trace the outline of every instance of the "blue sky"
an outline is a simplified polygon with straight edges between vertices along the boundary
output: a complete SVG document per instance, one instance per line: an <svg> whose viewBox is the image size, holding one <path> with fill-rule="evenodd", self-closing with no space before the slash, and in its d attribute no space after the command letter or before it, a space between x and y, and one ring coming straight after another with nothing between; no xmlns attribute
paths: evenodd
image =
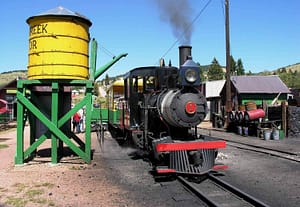
<svg viewBox="0 0 300 207"><path fill-rule="evenodd" d="M28 62L28 43L29 27L26 22L27 18L56 7L62 6L72 11L80 13L89 18L93 24L90 29L91 37L96 38L99 44L97 66L101 66L110 60L112 56L107 54L106 50L115 55L126 52L128 56L122 59L106 72L111 76L120 75L135 67L158 64L158 60L170 49L164 57L167 63L171 58L172 64L178 66L178 46L180 46L170 24L161 18L161 11L156 3L164 0L112 0L108 1L90 0L23 0L2 1L1 23L1 44L0 73L18 69L26 69ZM254 0L250 1L230 0L230 29L231 53L235 59L241 58L246 71L258 72L266 70L273 70L281 67L300 62L300 11L300 0L294 0ZM192 25L193 29L191 36L192 54L194 60L202 65L210 64L215 56L221 65L225 65L225 31L224 0L187 0L191 9L187 13L186 17L193 20L198 16ZM209 1L209 3L204 12L200 12ZM104 78L104 74L100 79Z"/></svg>

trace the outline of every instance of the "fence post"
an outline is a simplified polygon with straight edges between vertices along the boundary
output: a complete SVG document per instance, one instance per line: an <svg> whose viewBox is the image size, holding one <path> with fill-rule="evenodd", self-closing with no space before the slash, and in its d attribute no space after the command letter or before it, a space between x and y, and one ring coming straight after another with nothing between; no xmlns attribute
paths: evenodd
<svg viewBox="0 0 300 207"><path fill-rule="evenodd" d="M282 101L281 105L282 109L282 129L284 133L284 136L287 137L287 108L286 101Z"/></svg>

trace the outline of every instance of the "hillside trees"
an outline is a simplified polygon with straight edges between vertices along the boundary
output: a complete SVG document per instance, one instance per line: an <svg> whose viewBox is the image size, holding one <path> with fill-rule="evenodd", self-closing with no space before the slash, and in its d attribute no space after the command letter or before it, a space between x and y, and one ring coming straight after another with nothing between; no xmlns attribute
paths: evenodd
<svg viewBox="0 0 300 207"><path fill-rule="evenodd" d="M245 75L245 70L241 59L239 58L237 61L236 65L237 75Z"/></svg>
<svg viewBox="0 0 300 207"><path fill-rule="evenodd" d="M278 75L283 82L290 88L300 88L300 73L296 70L294 71L288 70L285 68L279 68L275 73L275 75Z"/></svg>
<svg viewBox="0 0 300 207"><path fill-rule="evenodd" d="M230 69L231 75L245 75L245 71L241 58L238 59L237 62L234 60L233 56L230 56L231 61L230 64L231 62Z"/></svg>
<svg viewBox="0 0 300 207"><path fill-rule="evenodd" d="M207 76L207 80L209 81L214 80L219 80L224 79L225 73L216 58L215 57L212 61L211 65L208 66ZM237 63L234 59L233 56L231 56L230 61L231 61L230 70L230 74L233 75L245 75L245 71L242 60L239 58L237 61ZM250 75L253 73L249 72L249 76Z"/></svg>

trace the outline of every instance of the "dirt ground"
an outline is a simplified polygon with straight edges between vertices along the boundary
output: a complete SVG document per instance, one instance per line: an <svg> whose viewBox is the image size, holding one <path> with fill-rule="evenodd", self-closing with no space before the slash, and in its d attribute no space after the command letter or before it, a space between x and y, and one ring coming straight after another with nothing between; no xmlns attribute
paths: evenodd
<svg viewBox="0 0 300 207"><path fill-rule="evenodd" d="M92 207L140 207L147 206L166 207L171 206L176 207L187 206L192 207L201 206L199 200L194 197L180 185L175 186L173 181L161 183L156 182L151 173L151 167L148 162L138 159L131 158L128 154L132 153L134 149L126 147L122 149L110 135L109 132L105 132L104 150L100 148L95 133L92 133L92 141L93 159L90 165L86 164L76 156L68 156L63 158L59 164L55 165L51 165L49 152L50 140L46 140L44 144L38 148L38 152L45 152L34 158L34 160L21 166L14 166L14 159L16 144L16 130L11 130L4 133L0 131L0 146L9 146L0 150L0 207L5 206L25 207L38 206L77 207L81 206ZM25 128L25 136L29 133L28 128Z"/></svg>
<svg viewBox="0 0 300 207"><path fill-rule="evenodd" d="M300 193L300 185L297 181L300 175L300 166L298 163L274 157L274 156L265 155L232 147L229 146L226 153L227 159L222 160L230 166L230 169L226 170L222 179L237 187L272 207L298 207L300 200L299 191Z"/></svg>
<svg viewBox="0 0 300 207"><path fill-rule="evenodd" d="M92 141L93 159L91 164L86 164L76 156L68 156L63 158L59 164L51 165L49 150L51 140L46 140L38 149L41 153L32 161L20 166L14 166L14 159L16 148L16 131L13 126L6 128L6 132L0 131L0 207L5 206L25 207L40 206L73 207L80 206L95 207L121 207L158 206L162 207L169 206L194 206L190 205L184 205L183 202L187 202L187 195L183 192L177 192L171 184L169 189L164 185L155 182L147 170L151 169L146 162L131 159L127 156L130 149L120 150L112 138L105 140L105 150L101 151L96 135L92 132ZM223 178L229 182L272 206L298 206L299 200L299 184L294 182L299 175L299 165L295 163L268 156L228 147L219 151L220 162L229 166ZM235 135L212 131L212 136L233 136ZM24 137L29 137L29 129L27 126L24 131ZM205 122L202 128L211 128ZM25 145L29 146L26 138ZM77 136L84 136L83 133Z"/></svg>
<svg viewBox="0 0 300 207"><path fill-rule="evenodd" d="M32 161L20 166L14 166L14 159L16 148L16 132L15 128L9 129L5 131L0 131L0 206L14 206L18 207L25 206L55 206L59 207L76 206L127 206L129 202L131 206L136 206L130 201L126 201L123 189L122 191L107 178L107 173L105 173L101 167L101 161L98 156L100 152L99 144L94 134L92 137L92 146L94 157L90 165L84 163L81 159L76 156L70 156L63 158L59 164L51 165L50 157L38 156ZM50 140L47 140L37 149L45 152L49 152ZM25 126L24 135L25 138L29 138L29 128ZM25 139L25 145L29 145ZM83 134L78 135L83 137Z"/></svg>

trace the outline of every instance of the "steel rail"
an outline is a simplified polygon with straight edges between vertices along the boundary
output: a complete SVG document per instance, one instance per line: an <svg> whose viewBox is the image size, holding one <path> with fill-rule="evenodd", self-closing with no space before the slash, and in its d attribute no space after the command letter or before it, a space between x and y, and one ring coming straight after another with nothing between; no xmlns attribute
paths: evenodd
<svg viewBox="0 0 300 207"><path fill-rule="evenodd" d="M222 138L221 140L225 140L223 141L234 143L243 145L252 147L262 149L268 150L284 154L296 156L298 155L297 153L285 151L283 150L274 149L262 146L252 145L254 144L243 143L236 141L234 141Z"/></svg>
<svg viewBox="0 0 300 207"><path fill-rule="evenodd" d="M292 161L296 162L300 162L300 159L297 154L293 153L283 152L285 151L278 150L262 147L237 142L231 141L226 140L227 145L230 146L241 149L252 151L254 152L266 154L281 158Z"/></svg>
<svg viewBox="0 0 300 207"><path fill-rule="evenodd" d="M229 140L225 138L218 138L221 140L226 141L227 145L230 146L255 152L260 153L268 154L273 156L278 157L292 161L296 162L300 162L300 160L299 153L284 151L286 150L281 150L269 148L268 147L253 145L255 144L244 143L237 141ZM197 128L199 129L207 131L208 131L210 137L210 131L212 130L199 127Z"/></svg>
<svg viewBox="0 0 300 207"><path fill-rule="evenodd" d="M180 182L181 183L189 190L203 201L207 204L212 207L218 207L219 205L215 202L207 197L207 196L194 186L192 185L185 179L181 176L177 176L177 178Z"/></svg>
<svg viewBox="0 0 300 207"><path fill-rule="evenodd" d="M228 190L238 196L242 198L246 201L255 206L256 207L268 207L270 206L266 204L250 195L234 186L225 181L222 180L211 174L210 175L209 173L208 178L213 181L227 190Z"/></svg>
<svg viewBox="0 0 300 207"><path fill-rule="evenodd" d="M228 183L222 180L211 174L208 174L206 178L203 181L207 179L209 180L218 186L242 199L246 202L250 204L249 205L257 207L269 207L268 205L250 195ZM209 206L215 207L219 207L223 205L217 202L217 201L210 198L209 197L205 192L203 192L189 181L181 176L177 176L178 181L183 184L184 187L188 189L191 193L195 194L198 197Z"/></svg>

